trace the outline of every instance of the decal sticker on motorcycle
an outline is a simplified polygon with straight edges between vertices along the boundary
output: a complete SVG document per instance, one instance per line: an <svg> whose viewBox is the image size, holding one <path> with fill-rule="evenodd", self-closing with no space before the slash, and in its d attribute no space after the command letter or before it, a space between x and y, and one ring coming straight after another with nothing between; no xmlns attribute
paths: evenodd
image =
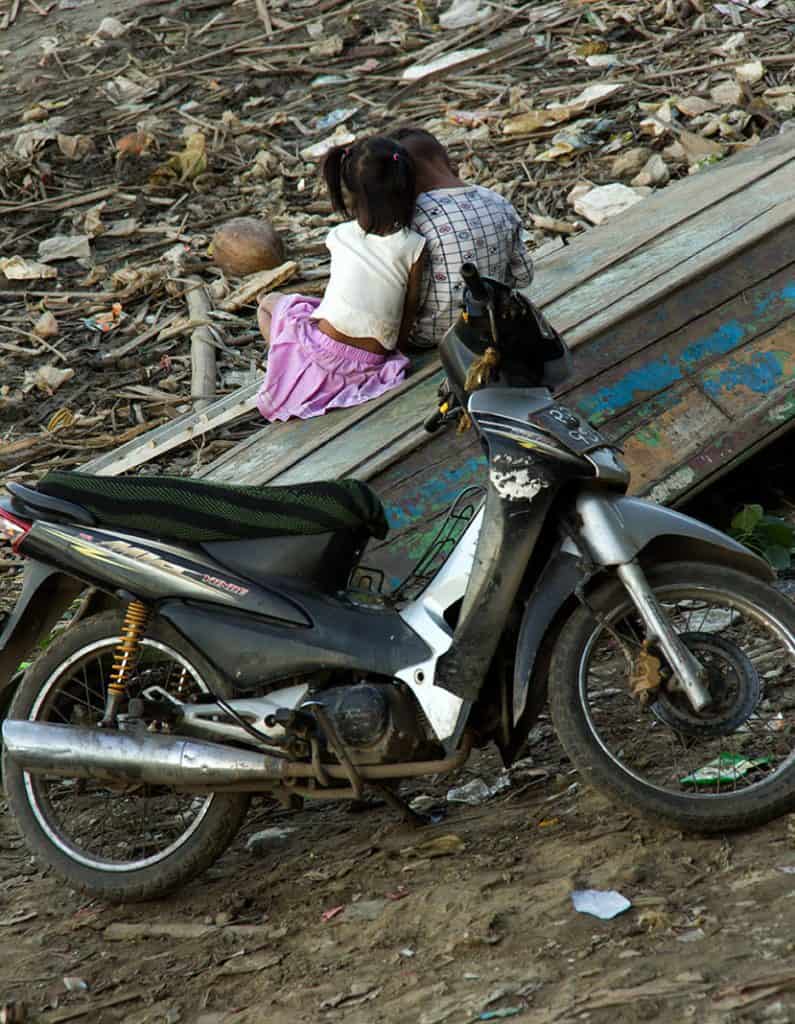
<svg viewBox="0 0 795 1024"><path fill-rule="evenodd" d="M514 460L507 456L496 458L490 469L490 481L501 498L511 501L518 500L526 500L531 501L545 488L550 487L550 482L539 475L539 467L524 459Z"/></svg>

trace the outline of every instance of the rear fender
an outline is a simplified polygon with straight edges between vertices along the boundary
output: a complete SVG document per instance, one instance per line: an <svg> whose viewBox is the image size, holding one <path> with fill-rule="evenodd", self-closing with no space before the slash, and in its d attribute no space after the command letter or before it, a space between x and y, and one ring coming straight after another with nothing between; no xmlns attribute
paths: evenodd
<svg viewBox="0 0 795 1024"><path fill-rule="evenodd" d="M19 665L43 637L47 636L73 601L85 590L85 584L43 563L27 559L22 591L13 610L5 622L0 635L0 704L4 703L5 692L13 686Z"/></svg>

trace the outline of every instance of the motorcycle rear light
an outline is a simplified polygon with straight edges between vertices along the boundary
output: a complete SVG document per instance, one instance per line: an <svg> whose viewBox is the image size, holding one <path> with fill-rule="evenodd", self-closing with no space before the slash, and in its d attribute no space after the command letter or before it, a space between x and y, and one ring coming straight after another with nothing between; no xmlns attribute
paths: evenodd
<svg viewBox="0 0 795 1024"><path fill-rule="evenodd" d="M15 553L19 546L31 528L31 524L0 508L0 543L4 542L9 544Z"/></svg>

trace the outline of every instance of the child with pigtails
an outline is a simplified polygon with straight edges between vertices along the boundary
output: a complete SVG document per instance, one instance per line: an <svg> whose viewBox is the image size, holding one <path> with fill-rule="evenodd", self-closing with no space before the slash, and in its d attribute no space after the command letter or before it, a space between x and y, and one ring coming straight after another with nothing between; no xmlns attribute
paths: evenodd
<svg viewBox="0 0 795 1024"><path fill-rule="evenodd" d="M324 161L323 174L334 210L350 218L330 230L326 241L331 257L330 279L322 300L297 294L268 293L260 300L258 314L259 329L270 344L266 376L256 402L266 420L313 417L333 408L354 406L385 393L404 379L409 360L401 353L408 340L417 308L425 239L410 228L414 212L416 177L414 161L403 146L385 137L370 137L345 148L333 148Z"/></svg>

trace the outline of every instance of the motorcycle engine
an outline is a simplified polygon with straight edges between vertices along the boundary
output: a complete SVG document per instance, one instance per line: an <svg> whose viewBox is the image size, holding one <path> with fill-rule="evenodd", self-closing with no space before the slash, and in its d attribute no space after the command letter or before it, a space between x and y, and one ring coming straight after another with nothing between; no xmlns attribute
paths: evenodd
<svg viewBox="0 0 795 1024"><path fill-rule="evenodd" d="M353 763L364 764L395 763L437 757L440 753L438 745L428 740L428 732L413 696L401 683L364 680L354 685L334 687L313 694L312 699L323 703L334 721L338 733Z"/></svg>

